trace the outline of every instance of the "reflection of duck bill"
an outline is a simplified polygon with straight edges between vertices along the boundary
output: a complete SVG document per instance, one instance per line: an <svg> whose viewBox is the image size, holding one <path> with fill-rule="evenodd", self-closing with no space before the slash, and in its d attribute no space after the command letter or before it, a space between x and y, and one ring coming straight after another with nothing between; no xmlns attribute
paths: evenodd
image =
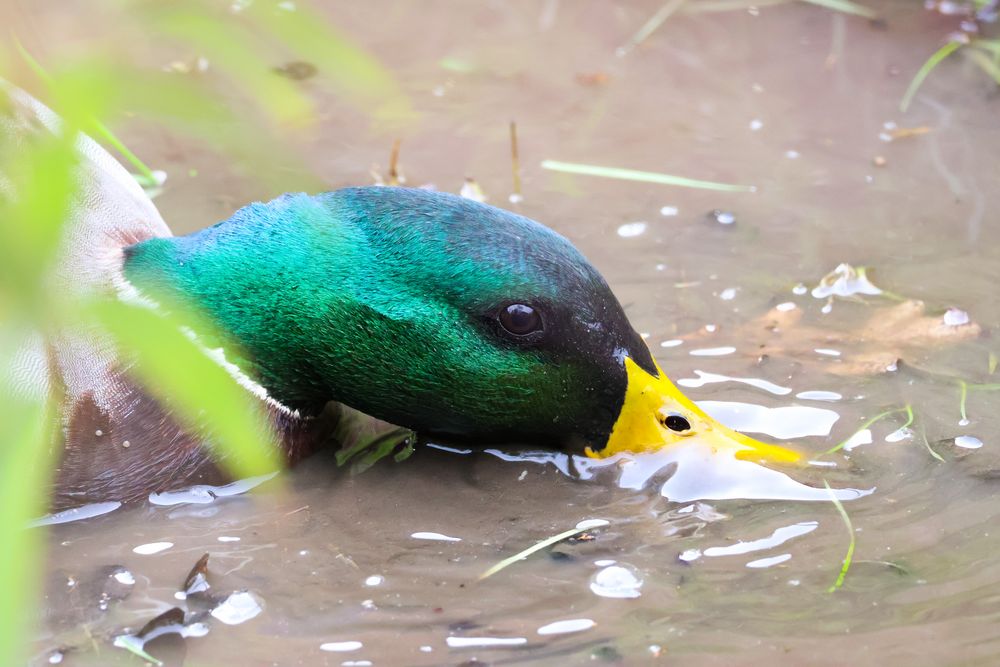
<svg viewBox="0 0 1000 667"><path fill-rule="evenodd" d="M627 386L623 405L605 447L599 450L587 449L588 456L603 458L622 452L637 452L654 451L691 437L709 445L714 449L734 451L736 458L784 463L799 462L802 458L802 454L777 445L761 442L728 428L710 416L680 392L656 364L657 376L651 375L627 356L624 361L627 377Z"/></svg>

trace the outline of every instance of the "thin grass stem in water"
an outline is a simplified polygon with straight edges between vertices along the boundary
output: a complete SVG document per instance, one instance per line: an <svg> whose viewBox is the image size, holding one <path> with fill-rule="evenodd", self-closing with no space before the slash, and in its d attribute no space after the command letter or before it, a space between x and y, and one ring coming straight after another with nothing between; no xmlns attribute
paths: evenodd
<svg viewBox="0 0 1000 667"><path fill-rule="evenodd" d="M968 421L966 404L967 406L968 388L968 384L963 380L958 380L959 388L960 416L963 423Z"/></svg>
<svg viewBox="0 0 1000 667"><path fill-rule="evenodd" d="M931 71L946 58L964 45L956 41L950 41L933 53L921 67L911 81L900 103L900 109L903 113L907 111L915 94Z"/></svg>
<svg viewBox="0 0 1000 667"><path fill-rule="evenodd" d="M849 546L842 562L841 568L836 580L827 590L828 593L832 593L842 587L848 571L852 562L856 544L855 534L851 520L841 502L833 492L828 482L824 479L824 485L830 496L831 501L838 511L849 534Z"/></svg>
<svg viewBox="0 0 1000 667"><path fill-rule="evenodd" d="M894 409L882 412L866 421L862 426L855 431L847 438L833 447L821 453L824 455L836 453L842 449L859 433L869 428L876 423L892 415L903 412L907 413L909 419L904 427L909 425L913 420L913 412L911 407L908 405L903 408Z"/></svg>
<svg viewBox="0 0 1000 667"><path fill-rule="evenodd" d="M510 132L511 163L512 169L513 191L511 201L520 201L522 197L518 139L517 134L517 126L515 121L511 121L509 126Z"/></svg>
<svg viewBox="0 0 1000 667"><path fill-rule="evenodd" d="M595 519L579 522L576 527L545 539L520 552L497 563L482 574L477 580L481 581L497 573L518 561L526 559L530 555L564 540L591 529L608 525L606 520Z"/></svg>
<svg viewBox="0 0 1000 667"><path fill-rule="evenodd" d="M650 17L630 39L626 44L620 47L618 51L619 55L624 55L638 46L643 42L654 32L671 16L684 6L688 0L669 0L660 7L654 15Z"/></svg>
<svg viewBox="0 0 1000 667"><path fill-rule="evenodd" d="M115 149L138 171L140 176L137 180L143 187L153 187L159 184L157 177L149 167L134 153L101 121L92 118L88 129ZM16 47L22 57L39 78L50 86L54 85L52 77L44 68L27 50L19 40L15 38Z"/></svg>
<svg viewBox="0 0 1000 667"><path fill-rule="evenodd" d="M629 169L566 162L551 160L544 160L541 164L542 168L553 171L623 180L628 180L684 187L729 192L755 192L757 187L753 186L720 183L675 176L666 174Z"/></svg>

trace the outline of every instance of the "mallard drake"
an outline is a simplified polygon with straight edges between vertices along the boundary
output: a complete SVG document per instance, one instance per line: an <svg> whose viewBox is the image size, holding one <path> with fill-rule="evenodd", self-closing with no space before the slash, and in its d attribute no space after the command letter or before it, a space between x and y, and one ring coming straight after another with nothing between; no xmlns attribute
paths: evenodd
<svg viewBox="0 0 1000 667"><path fill-rule="evenodd" d="M122 166L91 139L80 140L82 186L55 279L76 292L129 300L164 294L202 309L243 352L240 359L219 360L266 406L289 460L314 451L329 434L317 417L334 401L428 437L477 443L502 441L566 447L597 457L661 447L696 434L717 446L741 449L753 457L795 458L783 449L757 442L717 423L678 391L660 368L601 275L568 240L543 225L511 212L441 192L393 187L356 187L316 195L292 194L242 208L229 219L187 236L173 237L155 207ZM101 339L75 333L26 345L14 374L25 387L43 388L59 382L63 391L63 455L56 481L56 507L101 500L127 501L205 479L216 470L199 437L185 430L130 377L128 368ZM25 94L14 91L12 113L1 128L14 134L58 123L52 112Z"/></svg>

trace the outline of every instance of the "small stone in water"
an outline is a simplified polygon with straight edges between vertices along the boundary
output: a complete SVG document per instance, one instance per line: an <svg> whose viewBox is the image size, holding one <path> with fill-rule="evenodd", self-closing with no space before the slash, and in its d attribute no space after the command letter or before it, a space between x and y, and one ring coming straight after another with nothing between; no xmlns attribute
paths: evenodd
<svg viewBox="0 0 1000 667"><path fill-rule="evenodd" d="M631 565L614 565L605 568L596 573L591 579L590 588L593 593L602 597L613 598L636 598L641 595L640 590L643 582Z"/></svg>
<svg viewBox="0 0 1000 667"><path fill-rule="evenodd" d="M727 225L732 225L736 220L735 214L731 212L715 209L708 216L720 224Z"/></svg>

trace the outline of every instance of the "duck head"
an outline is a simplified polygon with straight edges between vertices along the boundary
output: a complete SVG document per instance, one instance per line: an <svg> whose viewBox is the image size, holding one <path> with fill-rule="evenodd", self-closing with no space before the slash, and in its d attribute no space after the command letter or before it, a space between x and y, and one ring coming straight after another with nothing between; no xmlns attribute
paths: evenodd
<svg viewBox="0 0 1000 667"><path fill-rule="evenodd" d="M149 240L126 250L125 277L142 292L170 294L207 311L242 350L243 358L230 359L261 384L276 401L307 414L333 400L430 437L482 443L502 441L564 446L596 456L661 448L682 439L700 436L715 446L736 449L747 457L795 460L795 453L750 439L719 424L681 394L661 370L601 275L566 239L539 223L500 209L447 194L405 188L371 187L347 189L316 196L286 195L267 204L252 204L219 225L186 237Z"/></svg>

